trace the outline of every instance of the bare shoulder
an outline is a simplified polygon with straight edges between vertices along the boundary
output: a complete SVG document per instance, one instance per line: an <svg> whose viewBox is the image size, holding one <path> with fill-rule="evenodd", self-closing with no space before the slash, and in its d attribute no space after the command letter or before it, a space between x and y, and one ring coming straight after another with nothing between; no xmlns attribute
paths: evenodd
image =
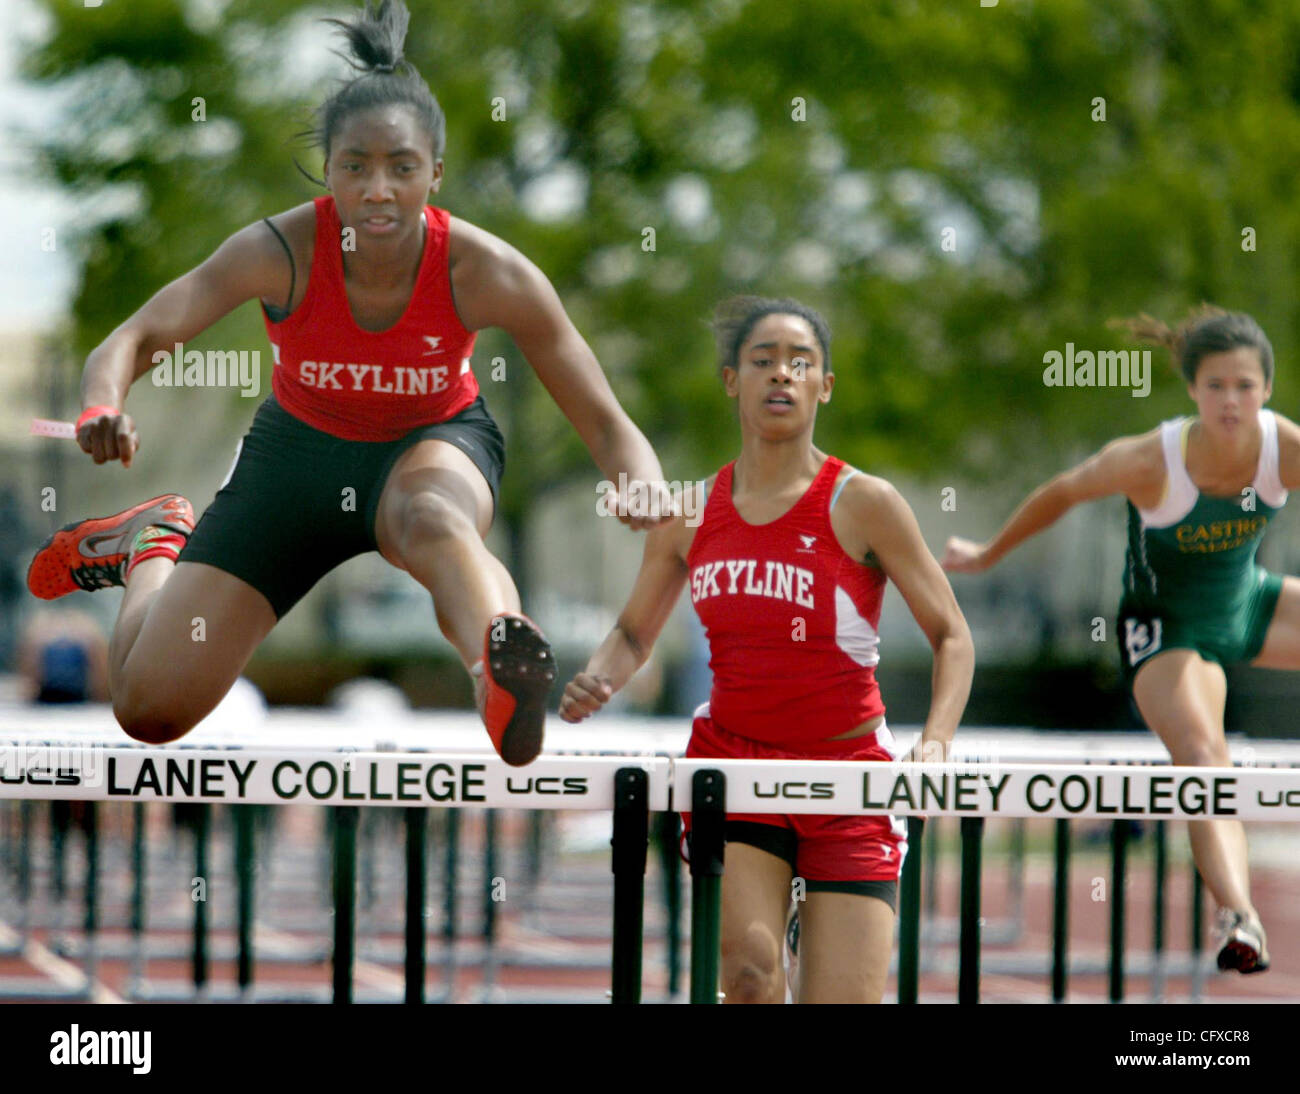
<svg viewBox="0 0 1300 1094"><path fill-rule="evenodd" d="M316 215L314 202L307 202L266 218L283 237L284 243L261 220L250 225L239 234L247 236L247 243L272 270L272 290L265 302L278 307L285 307L284 295L293 284L293 298L289 303L289 310L293 310L306 294L314 252L316 229ZM285 252L286 243L293 258L292 270Z"/></svg>
<svg viewBox="0 0 1300 1094"><path fill-rule="evenodd" d="M884 478L863 472L851 475L843 485L837 506L847 506L849 513L866 521L896 513L901 509L911 509L895 486Z"/></svg>
<svg viewBox="0 0 1300 1094"><path fill-rule="evenodd" d="M508 330L526 314L520 302L546 297L549 283L539 269L518 250L502 239L453 215L449 228L449 271L455 303L462 322L469 331L499 326Z"/></svg>
<svg viewBox="0 0 1300 1094"><path fill-rule="evenodd" d="M1274 416L1277 426L1279 445L1296 449L1300 449L1300 426L1282 414L1275 411Z"/></svg>
<svg viewBox="0 0 1300 1094"><path fill-rule="evenodd" d="M1277 427L1278 443L1279 473L1284 487L1289 490L1300 487L1300 426L1280 413L1274 412Z"/></svg>
<svg viewBox="0 0 1300 1094"><path fill-rule="evenodd" d="M1126 492L1131 497L1136 493L1135 502L1156 504L1158 499L1149 499L1149 493L1163 491L1166 474L1161 427L1156 428L1145 433L1117 438L1104 447L1098 455L1118 470Z"/></svg>
<svg viewBox="0 0 1300 1094"><path fill-rule="evenodd" d="M298 205L277 214L273 214L266 218L282 233L291 246L305 246L309 249L314 248L316 223L315 203L310 201ZM260 227L264 234L271 235L272 241L279 245L272 233L268 233L264 224L260 221L251 227Z"/></svg>
<svg viewBox="0 0 1300 1094"><path fill-rule="evenodd" d="M891 482L878 476L862 472L854 474L847 467L841 474L839 496L831 513L832 529L846 555L860 561L871 561L882 540L915 524L915 517L905 499Z"/></svg>
<svg viewBox="0 0 1300 1094"><path fill-rule="evenodd" d="M497 271L507 273L532 265L518 250L501 238L458 217L450 216L448 243L450 264L453 270L466 274Z"/></svg>
<svg viewBox="0 0 1300 1094"><path fill-rule="evenodd" d="M289 263L282 245L260 219L233 232L201 263L185 276L195 279L194 283L222 314L246 300L259 298L281 306L288 289L290 277ZM300 279L305 286L305 273L300 272Z"/></svg>
<svg viewBox="0 0 1300 1094"><path fill-rule="evenodd" d="M303 257L309 261L314 248L315 236L315 210L310 202L266 218L282 236L293 252L296 261ZM278 259L283 265L286 261L284 246L262 219L248 225L231 236L227 243L237 246L244 255Z"/></svg>
<svg viewBox="0 0 1300 1094"><path fill-rule="evenodd" d="M1109 442L1081 463L1064 472L1058 478L1072 505L1122 493L1141 506L1153 506L1158 503L1158 494L1163 491L1165 475L1163 450L1160 432L1160 428L1144 434L1120 437Z"/></svg>

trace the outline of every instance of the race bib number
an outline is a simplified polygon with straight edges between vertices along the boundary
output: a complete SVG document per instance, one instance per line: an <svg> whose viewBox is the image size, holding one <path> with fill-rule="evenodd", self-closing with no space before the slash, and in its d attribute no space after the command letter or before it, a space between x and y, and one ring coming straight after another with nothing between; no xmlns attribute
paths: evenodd
<svg viewBox="0 0 1300 1094"><path fill-rule="evenodd" d="M1130 618L1125 620L1125 644L1131 668L1160 650L1161 646L1161 619L1154 619L1144 621Z"/></svg>

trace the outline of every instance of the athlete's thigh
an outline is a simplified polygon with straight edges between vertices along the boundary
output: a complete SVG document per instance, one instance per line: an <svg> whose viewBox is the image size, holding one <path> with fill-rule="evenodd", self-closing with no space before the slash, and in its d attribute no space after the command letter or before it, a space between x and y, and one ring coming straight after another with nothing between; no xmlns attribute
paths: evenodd
<svg viewBox="0 0 1300 1094"><path fill-rule="evenodd" d="M1260 653L1250 664L1260 667L1278 669L1300 669L1300 579L1293 576L1285 576L1280 594Z"/></svg>
<svg viewBox="0 0 1300 1094"><path fill-rule="evenodd" d="M1219 664L1204 659L1195 650L1178 648L1158 654L1140 668L1134 680L1133 695L1146 724L1159 736L1176 764L1201 764L1226 752L1223 721L1227 690L1225 673Z"/></svg>
<svg viewBox="0 0 1300 1094"><path fill-rule="evenodd" d="M748 844L730 841L726 845L722 892L721 950L723 983L731 983L746 967L767 975L778 976L782 966L782 945L794 871L783 858Z"/></svg>
<svg viewBox="0 0 1300 1094"><path fill-rule="evenodd" d="M375 520L375 536L381 552L390 561L401 566L400 546L408 509L412 499L423 493L435 493L448 500L463 512L483 537L490 529L494 514L493 496L484 475L469 457L448 440L430 439L417 443L399 457L388 474L382 489Z"/></svg>
<svg viewBox="0 0 1300 1094"><path fill-rule="evenodd" d="M276 623L276 616L265 596L239 578L207 564L179 562L156 596L128 656L125 671L128 690L149 701L147 705L181 714L212 710L236 680L257 647Z"/></svg>
<svg viewBox="0 0 1300 1094"><path fill-rule="evenodd" d="M799 972L798 1003L880 1003L887 979L894 932L894 912L887 902L876 897L851 893L813 891L808 893L800 907Z"/></svg>

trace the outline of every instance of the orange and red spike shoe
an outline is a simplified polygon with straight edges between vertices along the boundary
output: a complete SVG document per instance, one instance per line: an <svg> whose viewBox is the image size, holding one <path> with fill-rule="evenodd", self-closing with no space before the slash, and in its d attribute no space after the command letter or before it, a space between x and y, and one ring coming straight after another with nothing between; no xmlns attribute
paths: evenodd
<svg viewBox="0 0 1300 1094"><path fill-rule="evenodd" d="M168 553L163 548L171 546L173 558L194 528L194 515L189 501L178 494L167 494L150 499L110 517L88 519L67 525L57 532L38 550L28 570L27 583L32 594L42 599L53 600L78 590L92 591L102 588L123 585L134 552L157 554Z"/></svg>
<svg viewBox="0 0 1300 1094"><path fill-rule="evenodd" d="M556 668L552 651L540 629L526 616L510 612L494 616L487 629L482 670L483 696L481 711L491 740L504 761L515 766L527 765L541 752L547 700L556 677Z"/></svg>

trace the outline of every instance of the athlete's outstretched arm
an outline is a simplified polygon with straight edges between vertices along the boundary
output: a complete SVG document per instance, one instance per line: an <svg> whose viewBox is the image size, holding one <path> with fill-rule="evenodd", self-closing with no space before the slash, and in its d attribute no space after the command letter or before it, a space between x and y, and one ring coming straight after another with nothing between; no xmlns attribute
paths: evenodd
<svg viewBox="0 0 1300 1094"><path fill-rule="evenodd" d="M1050 526L1076 505L1114 494L1124 494L1144 498L1161 489L1165 477L1158 433L1117 439L1079 465L1056 476L1032 492L1019 506L994 538L983 544L956 537L949 538L942 561L943 568L950 571L972 573L988 569L1020 543Z"/></svg>
<svg viewBox="0 0 1300 1094"><path fill-rule="evenodd" d="M630 481L644 482L657 492L656 516L627 517L620 512L619 517L634 528L648 527L667 519L668 499L660 465L652 446L619 404L595 355L572 323L550 281L534 264L514 248L486 232L456 220L465 251L454 271L456 307L466 328L499 327L509 334L584 442L597 466L610 482L618 483L620 472Z"/></svg>
<svg viewBox="0 0 1300 1094"><path fill-rule="evenodd" d="M559 709L562 719L575 723L594 713L630 680L647 659L686 582L687 574L686 556L692 529L685 527L685 517L679 516L650 530L645 545L642 564L631 594L614 627L590 659L584 671L577 674L567 685Z"/></svg>
<svg viewBox="0 0 1300 1094"><path fill-rule="evenodd" d="M104 406L122 410L130 386L153 365L153 353L190 340L249 298L281 295L285 287L284 255L271 233L259 221L230 236L204 263L162 288L89 354L84 370L81 388L82 408ZM140 444L130 415L102 415L87 422L78 433L78 443L99 463L120 458L127 467Z"/></svg>
<svg viewBox="0 0 1300 1094"><path fill-rule="evenodd" d="M926 545L912 510L893 486L871 476L859 475L850 480L840 504L848 504L856 526L866 530L868 548L898 589L930 643L934 654L930 708L920 741L909 758L944 760L969 696L974 668L974 649L969 629L946 577Z"/></svg>

